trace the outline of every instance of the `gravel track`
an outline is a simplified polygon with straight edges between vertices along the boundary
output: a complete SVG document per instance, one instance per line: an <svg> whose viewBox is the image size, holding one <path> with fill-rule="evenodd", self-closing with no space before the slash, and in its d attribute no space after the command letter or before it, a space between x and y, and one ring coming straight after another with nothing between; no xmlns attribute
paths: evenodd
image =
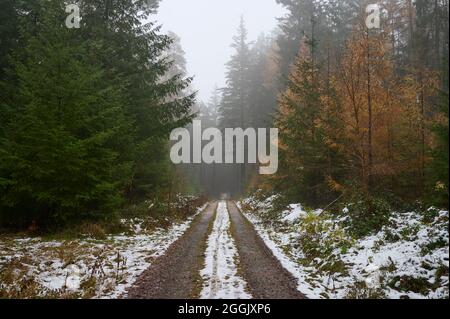
<svg viewBox="0 0 450 319"><path fill-rule="evenodd" d="M282 266L262 240L257 234L253 226L243 215L239 210L234 202L228 201L228 209L232 224L232 235L234 236L239 253L241 271L243 276L247 282L252 295L255 299L305 299L306 297L297 290L297 283L294 277L286 270Z"/></svg>
<svg viewBox="0 0 450 319"><path fill-rule="evenodd" d="M164 255L155 260L151 267L142 274L137 280L134 286L128 291L127 298L132 299L190 299L197 298L201 288L201 278L199 274L201 269L205 251L205 243L216 212L217 203L212 201L200 215L196 217L188 231L168 249Z"/></svg>
<svg viewBox="0 0 450 319"><path fill-rule="evenodd" d="M205 253L208 237L211 233L218 206L218 202L211 202L201 214L195 218L189 230L167 250L165 254L154 261L151 267L142 274L128 291L126 298L133 299L195 299L199 298L204 284L200 273L205 263ZM298 291L296 280L288 271L284 269L257 233L252 225L239 210L234 202L228 200L227 207L231 222L231 233L234 239L239 255L239 275L242 276L252 297L256 299L305 299L305 296ZM214 291L221 285L212 287Z"/></svg>

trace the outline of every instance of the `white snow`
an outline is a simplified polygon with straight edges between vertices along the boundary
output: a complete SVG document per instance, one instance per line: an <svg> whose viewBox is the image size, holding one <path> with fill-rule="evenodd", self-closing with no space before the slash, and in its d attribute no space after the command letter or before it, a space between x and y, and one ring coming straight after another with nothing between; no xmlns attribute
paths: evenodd
<svg viewBox="0 0 450 319"><path fill-rule="evenodd" d="M284 253L282 245L275 243L275 241L271 239L273 235L279 235L264 228L261 223L255 215L245 214L248 219L252 222L257 232L274 255L280 262L283 267L288 271L297 279L298 283L297 289L309 299L320 299L323 291L320 287L315 287L308 282L308 273L305 268L302 267ZM280 240L286 243L290 242L288 234L287 236L279 236Z"/></svg>
<svg viewBox="0 0 450 319"><path fill-rule="evenodd" d="M239 204L239 208L251 206L250 211L243 211L247 217L254 225L258 233L286 269L291 272L298 281L298 289L309 298L345 298L356 289L358 283L364 283L368 290L379 292L386 298L449 298L449 280L448 276L449 258L449 235L448 226L449 212L440 210L433 221L425 221L423 215L416 212L404 213L393 213L388 224L377 234L356 240L348 235L343 224L347 217L336 217L323 212L322 221L325 226L316 241L322 246L329 243L338 228L341 236L351 244L350 248L344 251L336 245L324 261L323 258L307 259L299 243L303 235L300 228L308 216L300 204L293 205L269 222L263 220L260 216L271 208L271 200L259 201L251 198ZM431 286L421 293L408 290L411 285L405 285L404 280L412 280L427 281ZM344 272L321 271L322 267L336 261L342 262L345 268ZM321 211L310 212L308 217L319 215ZM442 273L437 279L438 269L448 269ZM436 248L432 245L441 242ZM342 213L349 213L348 209Z"/></svg>
<svg viewBox="0 0 450 319"><path fill-rule="evenodd" d="M193 216L186 221L175 225L168 229L158 229L149 233L143 231L139 222L132 227L137 232L133 235L124 235L111 236L104 240L95 240L91 239L62 241L45 241L39 238L0 238L0 271L14 260L18 261L18 267L12 271L17 275L17 281L33 278L42 286L42 291L35 293L44 295L50 292L58 294L66 292L78 293L80 297L100 298L116 298L125 295L126 291L141 273L149 267L154 259L164 254L168 247L180 237L189 227L195 216ZM88 281L92 283L93 292L86 296L81 286ZM0 282L0 289L15 289L14 284ZM197 214L203 210L205 206L198 209Z"/></svg>
<svg viewBox="0 0 450 319"><path fill-rule="evenodd" d="M282 222L290 224L294 223L308 214L303 208L301 204L292 204L290 205L289 205L288 209L282 212L283 217L284 216L281 220ZM312 212L312 213L316 215L320 215L323 211L319 209Z"/></svg>
<svg viewBox="0 0 450 319"><path fill-rule="evenodd" d="M216 216L212 231L207 242L207 248L205 254L205 267L200 273L205 282L201 294L201 299L252 299L251 295L246 292L247 284L238 273L238 262L239 258L237 249L230 233L230 222L229 213L227 209L226 202L222 201L218 204Z"/></svg>
<svg viewBox="0 0 450 319"><path fill-rule="evenodd" d="M368 273L377 273L378 277L393 278L406 276L416 278L423 278L433 285L435 281L436 269L442 265L449 268L449 244L448 223L438 220L448 220L448 212L441 211L435 221L429 225L422 223L421 218L418 213L394 214L390 222L396 227L386 227L376 235L367 237L361 240L347 253L342 255L342 259L345 263L354 265L350 268L350 275L346 280L352 277L362 281ZM404 295L413 298L448 298L448 276L441 278L442 286L426 295L410 292L402 292L389 288L385 292L389 298L397 299ZM446 246L424 253L425 248L439 240L446 241ZM394 233L402 239L392 242L385 240L387 232ZM390 272L379 270L385 268L390 266L396 269ZM415 230L409 235L401 235L408 230ZM428 266L424 267L425 262Z"/></svg>
<svg viewBox="0 0 450 319"><path fill-rule="evenodd" d="M299 219L300 217L304 216L304 212L301 205L299 204L292 204L294 205L290 205L289 210L288 210L282 213L286 215L286 216L281 219L281 221L289 223L292 223Z"/></svg>

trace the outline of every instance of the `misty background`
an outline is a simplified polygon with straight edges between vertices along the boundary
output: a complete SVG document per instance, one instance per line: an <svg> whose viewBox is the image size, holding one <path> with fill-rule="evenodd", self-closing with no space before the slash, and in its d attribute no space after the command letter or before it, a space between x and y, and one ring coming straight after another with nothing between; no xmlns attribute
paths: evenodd
<svg viewBox="0 0 450 319"><path fill-rule="evenodd" d="M195 77L193 85L194 89L198 90L198 99L205 101L209 99L216 84L219 88L225 85L226 64L234 51L230 45L238 27L242 15L244 17L248 33L249 42L255 41L261 33L269 33L277 28L277 18L282 17L287 11L273 0L230 0L226 1L212 0L192 0L188 1L178 0L162 0L156 19L162 26L164 32L172 31L181 38L181 45L185 53L188 74Z"/></svg>
<svg viewBox="0 0 450 319"><path fill-rule="evenodd" d="M31 222L52 224L52 216L63 215L60 221L76 218L81 210L88 212L90 216L106 214L121 206L156 198L170 204L176 194L220 196L224 192L236 198L259 189L283 195L284 204L303 203L312 207L326 205L345 195L382 198L395 196L408 202L425 198L439 206L448 203L448 0L380 0L382 24L380 30L370 30L365 23L367 6L373 0L190 0L21 0L1 0L0 19L4 23L0 29L0 194L0 214L8 223L27 225ZM175 128L188 127L195 117L202 120L203 128L280 128L279 172L273 176L261 178L257 165L191 165L184 170L174 166L170 159L169 135ZM66 27L68 2L79 5L82 17L79 29Z"/></svg>

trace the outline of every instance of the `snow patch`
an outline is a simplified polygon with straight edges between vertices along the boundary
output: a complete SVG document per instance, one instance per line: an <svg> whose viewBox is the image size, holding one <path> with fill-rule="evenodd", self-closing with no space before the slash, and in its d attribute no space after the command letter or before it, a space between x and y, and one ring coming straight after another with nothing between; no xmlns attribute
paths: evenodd
<svg viewBox="0 0 450 319"><path fill-rule="evenodd" d="M269 231L263 227L259 219L258 219L253 215L243 213L252 223L260 237L262 238L266 245L272 252L276 258L280 261L281 265L288 271L297 279L298 283L297 289L309 299L320 299L323 291L320 287L315 287L308 282L308 274L303 267L302 267L289 257L283 252L283 248L273 240L271 238L274 233ZM280 236L283 238L282 242L289 243L290 241L289 234L285 236Z"/></svg>
<svg viewBox="0 0 450 319"><path fill-rule="evenodd" d="M424 299L449 298L449 279L448 275L449 261L449 215L447 211L430 210L431 218L417 212L401 213L393 213L387 225L377 234L354 240L346 231L345 222L347 218L348 209L343 209L344 216L336 216L320 211L309 213L320 217L325 227L317 232L320 237L316 240L320 243L330 241L337 230L351 244L346 250L337 247L323 258L307 259L300 245L302 237L301 227L308 216L299 204L292 205L277 218L265 222L260 218L272 209L271 200L259 201L251 198L244 201L246 207L251 206L250 212L243 211L246 216L254 225L258 233L282 264L298 281L298 290L310 298L331 298L340 299L349 297L360 283L364 283L366 288L386 298L395 299L403 298ZM330 261L342 263L344 270L326 271L321 269L325 265L330 265ZM409 291L421 283L422 291ZM245 206L239 203L241 209Z"/></svg>
<svg viewBox="0 0 450 319"><path fill-rule="evenodd" d="M212 231L207 242L207 248L205 254L205 267L200 273L204 281L204 285L201 294L201 299L251 299L252 297L246 290L247 284L238 274L238 252L233 239L230 233L230 221L229 214L227 209L226 202L222 201L218 204L217 212Z"/></svg>
<svg viewBox="0 0 450 319"><path fill-rule="evenodd" d="M154 259L164 254L167 249L189 228L192 221L206 206L197 209L197 214L182 223L176 224L168 229L158 229L150 233L145 233L140 225L141 221L133 221L134 235L124 235L111 236L104 240L88 239L64 241L45 241L39 238L0 238L0 272L14 259L18 265L14 272L23 271L27 278L34 278L44 289L57 294L68 292L79 293L81 297L86 298L83 291L80 287L84 283L92 282L94 291L87 297L99 299L108 298L118 298L125 295L128 288L132 285L139 275L151 265ZM14 282L9 287L7 283L0 282L0 289L14 289ZM41 297L38 295L29 297Z"/></svg>
<svg viewBox="0 0 450 319"><path fill-rule="evenodd" d="M302 218L306 217L309 213L305 210L304 210L301 204L292 204L290 205L289 205L287 210L283 211L282 215L285 216L280 220L285 223L291 224L296 222ZM323 211L319 209L319 210L312 211L311 214L318 215L320 215Z"/></svg>

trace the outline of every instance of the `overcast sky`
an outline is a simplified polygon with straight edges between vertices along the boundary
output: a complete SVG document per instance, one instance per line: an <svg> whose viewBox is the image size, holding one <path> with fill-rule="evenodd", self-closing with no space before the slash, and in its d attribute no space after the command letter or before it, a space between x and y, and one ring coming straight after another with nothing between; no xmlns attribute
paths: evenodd
<svg viewBox="0 0 450 319"><path fill-rule="evenodd" d="M237 29L241 14L245 18L250 41L255 40L261 32L270 32L277 26L276 18L282 16L284 12L281 6L277 4L275 0L162 0L157 18L159 24L163 24L163 31L173 31L181 37L183 49L186 53L187 65L189 74L195 76L194 86L199 92L199 98L205 101L209 99L210 95L216 83L219 87L224 85L225 64L228 60L232 52L230 45Z"/></svg>

